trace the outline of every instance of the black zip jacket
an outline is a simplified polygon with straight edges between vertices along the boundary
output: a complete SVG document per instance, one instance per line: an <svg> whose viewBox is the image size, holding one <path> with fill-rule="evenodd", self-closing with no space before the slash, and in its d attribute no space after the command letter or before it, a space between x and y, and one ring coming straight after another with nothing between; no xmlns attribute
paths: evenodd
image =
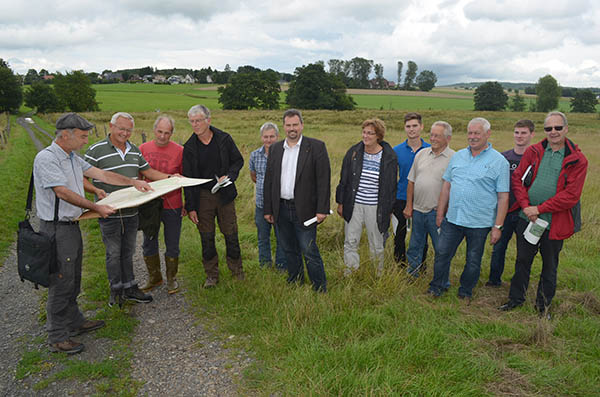
<svg viewBox="0 0 600 397"><path fill-rule="evenodd" d="M378 228L381 233L385 233L389 228L390 218L396 198L398 171L398 164L397 157L392 147L386 141L380 141L383 150L380 168L377 213L377 222ZM348 222L351 220L356 196L362 171L364 152L364 143L361 141L349 149L344 158L340 175L340 181L336 191L336 202L343 205L343 218Z"/></svg>
<svg viewBox="0 0 600 397"><path fill-rule="evenodd" d="M244 163L243 158L232 138L229 134L216 128L211 125L209 128L213 133L212 139L216 140L217 145L219 149L219 153L221 164L221 168L218 173L219 176L227 175L233 183L235 182ZM196 143L197 137L195 133L184 144L182 164L182 174L187 177L194 178L199 178L198 156ZM200 186L194 186L190 187L184 187L185 199L185 209L188 211L198 211L198 204ZM219 196L222 204L228 204L236 198L237 194L235 183L232 184L219 190Z"/></svg>

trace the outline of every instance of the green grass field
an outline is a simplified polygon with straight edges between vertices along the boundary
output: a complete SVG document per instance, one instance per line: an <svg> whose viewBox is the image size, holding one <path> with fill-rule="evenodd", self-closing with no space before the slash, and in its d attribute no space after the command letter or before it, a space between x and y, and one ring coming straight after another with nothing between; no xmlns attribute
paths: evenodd
<svg viewBox="0 0 600 397"><path fill-rule="evenodd" d="M200 320L216 326L229 346L248 350L256 360L241 380L242 393L262 395L438 395L442 396L519 395L564 395L583 396L600 395L600 269L597 264L600 241L598 225L599 170L598 115L569 115L570 138L581 146L591 164L582 198L583 230L565 243L560 260L557 295L553 303L553 321L539 320L532 305L541 265L539 257L534 263L527 304L511 313L501 313L495 308L506 300L515 256L514 243L509 246L502 289L488 289L480 282L474 292L474 299L469 306L455 296L464 261L464 244L452 262L450 292L437 301L424 294L432 273L411 284L393 262L389 242L386 252L386 271L382 278L375 277L363 238L361 249L361 271L353 278L343 278L343 220L333 215L319 226L319 243L328 276L329 292L325 295L312 293L309 285L294 287L287 285L282 274L258 267L256 233L253 218L255 190L246 167L250 152L260 146L259 127L266 121L281 122L282 111L231 111L213 110L212 124L231 133L247 161L236 183L239 195L236 201L240 241L247 278L244 282L233 282L224 263L224 244L221 235L217 239L221 265L221 282L215 290L204 290L199 235L189 220L184 222L181 245L181 277L187 296ZM387 123L386 140L394 146L404 140L402 119L404 111L360 109L352 112L305 111L305 135L326 141L332 167L332 209L343 155L350 146L361 139L360 123L366 118L379 117ZM543 113L479 112L460 110L422 110L427 130L434 120L446 120L455 127L451 147L458 149L466 146L466 126L471 117L480 116L490 119L493 131L491 141L497 150L506 150L512 146L512 125L523 116L533 119L538 129L534 141L542 139ZM96 231L89 230L84 288L99 305L105 305L107 290L103 292L103 245ZM156 115L153 101L165 93L150 93L152 105L147 105L146 113L134 112L137 126L131 140L139 145L143 129L148 135ZM186 118L187 106L170 113L176 118L175 141L184 142L192 133ZM99 125L100 139L111 110L84 115ZM487 245L483 260L481 281L487 280L491 248ZM44 118L51 123L57 116L49 115ZM427 263L432 267L433 252ZM109 322L116 321L109 312Z"/></svg>

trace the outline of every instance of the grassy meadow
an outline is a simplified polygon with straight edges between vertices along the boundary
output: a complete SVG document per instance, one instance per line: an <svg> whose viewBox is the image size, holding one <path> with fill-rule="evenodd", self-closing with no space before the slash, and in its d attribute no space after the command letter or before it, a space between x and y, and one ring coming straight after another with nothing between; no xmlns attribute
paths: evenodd
<svg viewBox="0 0 600 397"><path fill-rule="evenodd" d="M204 278L199 237L190 221L184 221L181 244L181 275L187 296L200 320L214 326L229 346L246 350L256 359L240 381L242 393L262 395L437 395L441 396L520 395L600 395L600 269L597 264L600 240L598 195L600 187L598 115L569 115L570 138L581 146L590 164L582 200L583 230L565 243L560 259L557 294L552 306L553 320L539 320L532 305L542 262L538 256L534 263L527 303L523 307L506 314L495 309L506 300L515 256L514 242L509 247L502 289L490 289L483 286L489 272L491 245L485 248L480 282L469 305L455 296L464 262L464 243L451 264L451 290L440 299L432 299L425 295L431 272L412 284L393 261L391 243L386 248L386 268L383 277L377 278L369 261L365 237L361 246L361 270L351 278L343 278L343 221L335 214L319 226L318 241L328 277L329 293L315 295L309 285L289 287L281 273L259 267L253 202L254 188L246 165L251 151L260 146L259 127L266 121L274 121L281 126L282 111L225 111L213 110L212 124L232 134L246 162L236 183L239 193L236 203L240 241L247 278L244 282L233 282L224 263L224 241L218 234L218 248L221 261L221 282L215 290L202 290ZM386 140L394 146L404 140L402 114L417 107L406 106L403 110L305 111L305 135L325 140L332 165L332 210L342 159L347 149L361 138L360 124L365 118L380 117L387 125ZM492 123L491 143L500 151L512 148L512 125L523 116L533 119L538 129L534 141L542 139L543 113L479 112L460 110L421 110L427 130L434 120L447 120L455 128L451 145L455 150L466 146L466 125L473 116L484 116ZM88 221L92 231L87 243L84 292L101 306L106 304L108 290L103 271L103 246L93 221ZM133 112L137 122L131 141L140 145L143 131L148 135L157 112ZM175 142L184 142L192 133L186 118L187 105L169 113L176 118ZM110 112L83 114L98 126L99 137L93 136L90 143L102 138ZM429 253L428 266L432 269L433 253ZM106 311L110 323L116 314ZM52 124L56 114L45 117ZM188 104L208 103L199 99ZM146 108L154 109L152 98ZM120 110L133 110L124 105Z"/></svg>

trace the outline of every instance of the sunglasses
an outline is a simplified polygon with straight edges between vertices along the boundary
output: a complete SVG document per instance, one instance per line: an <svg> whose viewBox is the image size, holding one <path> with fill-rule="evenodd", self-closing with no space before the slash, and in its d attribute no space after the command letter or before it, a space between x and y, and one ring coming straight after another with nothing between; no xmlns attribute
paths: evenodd
<svg viewBox="0 0 600 397"><path fill-rule="evenodd" d="M565 126L547 126L549 127L544 127L544 131L549 132L553 131L551 130L553 129L557 131L562 131L564 127Z"/></svg>

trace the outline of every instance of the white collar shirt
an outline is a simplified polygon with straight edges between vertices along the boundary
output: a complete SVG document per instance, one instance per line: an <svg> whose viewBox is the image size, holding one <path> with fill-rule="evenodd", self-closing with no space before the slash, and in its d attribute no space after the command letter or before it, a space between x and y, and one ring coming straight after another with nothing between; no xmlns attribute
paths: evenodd
<svg viewBox="0 0 600 397"><path fill-rule="evenodd" d="M297 165L302 139L302 135L295 146L290 147L286 138L283 143L284 151L282 160L280 186L281 184L280 194L280 198L287 200L294 200L294 193Z"/></svg>

